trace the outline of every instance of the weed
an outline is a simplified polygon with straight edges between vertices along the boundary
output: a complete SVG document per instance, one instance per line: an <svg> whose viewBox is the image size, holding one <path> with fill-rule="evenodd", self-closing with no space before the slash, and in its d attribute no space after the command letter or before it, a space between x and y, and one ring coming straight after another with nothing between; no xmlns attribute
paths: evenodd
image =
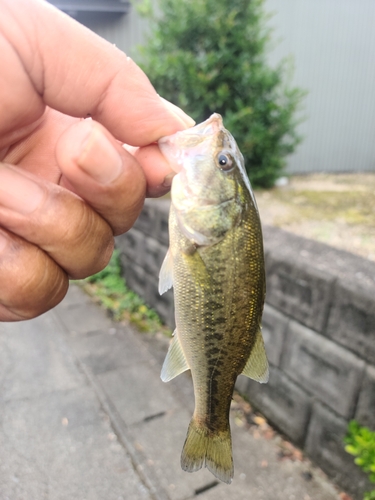
<svg viewBox="0 0 375 500"><path fill-rule="evenodd" d="M354 461L361 469L369 475L369 480L373 483L375 483L375 432L366 427L360 426L357 421L353 420L349 424L347 434L344 441L346 444L345 448L346 452L356 457ZM375 500L375 490L365 493L364 500Z"/></svg>
<svg viewBox="0 0 375 500"><path fill-rule="evenodd" d="M109 263L106 268L96 274L78 282L88 294L109 311L115 321L128 321L136 325L141 331L152 332L162 331L169 334L169 330L163 324L161 320L155 311L147 306L143 299L127 287L126 283L121 273L121 266L119 256L119 251L115 250Z"/></svg>

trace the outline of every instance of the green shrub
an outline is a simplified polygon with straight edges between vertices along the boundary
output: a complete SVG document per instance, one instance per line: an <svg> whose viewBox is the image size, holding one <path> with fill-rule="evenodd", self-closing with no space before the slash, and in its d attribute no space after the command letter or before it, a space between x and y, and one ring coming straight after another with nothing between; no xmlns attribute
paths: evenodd
<svg viewBox="0 0 375 500"><path fill-rule="evenodd" d="M151 33L147 44L141 50L141 65L161 95L184 109L199 123L216 111L223 116L225 125L235 137L244 156L249 176L255 186L271 187L280 175L285 164L285 156L294 151L301 138L297 135L295 114L304 93L299 89L287 85L288 69L286 60L273 69L267 63L266 58L271 32L265 25L267 17L263 11L263 0L159 0L160 13L155 17L143 2L143 15L147 10L151 23Z"/></svg>
<svg viewBox="0 0 375 500"><path fill-rule="evenodd" d="M347 436L345 438L345 444L346 442L345 450L350 454L356 457L354 461L363 471L369 474L369 478L371 482L375 483L375 432L371 431L369 428L361 426L354 420L349 423ZM363 500L375 500L375 489L370 492L366 492Z"/></svg>

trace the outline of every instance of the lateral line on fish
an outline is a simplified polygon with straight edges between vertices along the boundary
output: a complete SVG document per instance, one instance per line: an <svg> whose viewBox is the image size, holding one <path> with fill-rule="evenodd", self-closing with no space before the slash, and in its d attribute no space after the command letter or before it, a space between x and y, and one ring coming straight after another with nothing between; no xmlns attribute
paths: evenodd
<svg viewBox="0 0 375 500"><path fill-rule="evenodd" d="M211 423L211 417L213 413L212 410L212 397L211 399L212 393L212 383L215 371L222 352L223 347L224 346L220 345L220 349L214 367L212 368L208 386L209 392L208 390L209 395L209 399L208 399L210 403L208 407L208 416ZM202 262L205 267L207 268L205 263L201 256L200 257Z"/></svg>
<svg viewBox="0 0 375 500"><path fill-rule="evenodd" d="M212 381L214 376L215 370L220 359L221 354L223 349L223 345L221 343L219 352L213 370L212 368L209 384L209 400L211 404L210 404L209 408L210 414L209 413L210 420L211 422L212 406L212 397L211 399L212 391ZM233 303L233 299L234 295L233 293L229 293L230 299L230 310L232 309ZM232 249L232 253L235 249L235 241L232 234L231 241ZM233 267L235 271L233 275L236 275L237 269L237 263L235 258ZM232 279L230 279L229 282L233 288L233 284L234 284ZM232 324L233 320L231 320ZM229 291L232 292L232 290Z"/></svg>
<svg viewBox="0 0 375 500"><path fill-rule="evenodd" d="M212 397L211 399L212 391L212 382L215 371L223 348L221 345L216 361L216 362L211 372L211 374L209 382L209 399L210 403L209 410L209 416L211 422L212 408Z"/></svg>

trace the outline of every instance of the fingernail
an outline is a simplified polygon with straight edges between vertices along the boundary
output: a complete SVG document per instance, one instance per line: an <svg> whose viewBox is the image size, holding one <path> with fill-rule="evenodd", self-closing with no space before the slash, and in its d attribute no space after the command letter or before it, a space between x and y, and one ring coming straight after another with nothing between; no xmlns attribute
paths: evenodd
<svg viewBox="0 0 375 500"><path fill-rule="evenodd" d="M0 205L23 214L29 214L36 210L41 204L44 197L44 191L37 183L26 177L7 167L3 166L0 169Z"/></svg>
<svg viewBox="0 0 375 500"><path fill-rule="evenodd" d="M169 174L164 178L164 180L162 184L163 187L170 187L172 184L173 179L176 174L177 173L173 172Z"/></svg>
<svg viewBox="0 0 375 500"><path fill-rule="evenodd" d="M92 126L92 130L87 139L83 141L82 149L77 161L79 167L98 182L102 184L108 184L118 178L122 170L122 158L115 148L103 133L103 132Z"/></svg>
<svg viewBox="0 0 375 500"><path fill-rule="evenodd" d="M161 97L160 97L164 104L168 109L168 111L172 113L181 121L182 121L185 126L189 128L194 126L196 122L180 108L172 103Z"/></svg>

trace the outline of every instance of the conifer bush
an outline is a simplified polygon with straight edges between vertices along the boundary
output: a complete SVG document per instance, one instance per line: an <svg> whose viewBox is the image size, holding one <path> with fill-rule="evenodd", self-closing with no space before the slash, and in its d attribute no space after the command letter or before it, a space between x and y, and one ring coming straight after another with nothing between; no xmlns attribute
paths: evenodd
<svg viewBox="0 0 375 500"><path fill-rule="evenodd" d="M282 172L286 156L294 151L301 138L296 131L296 112L299 108L304 92L288 84L288 66L285 60L274 68L270 67L266 57L271 37L271 30L266 27L267 17L263 9L264 0L158 0L158 15L148 12L151 24L151 31L147 44L141 48L141 65L160 94L188 112L198 123L206 119L214 112L221 113L226 127L233 134L245 158L246 168L254 186L271 187Z"/></svg>

